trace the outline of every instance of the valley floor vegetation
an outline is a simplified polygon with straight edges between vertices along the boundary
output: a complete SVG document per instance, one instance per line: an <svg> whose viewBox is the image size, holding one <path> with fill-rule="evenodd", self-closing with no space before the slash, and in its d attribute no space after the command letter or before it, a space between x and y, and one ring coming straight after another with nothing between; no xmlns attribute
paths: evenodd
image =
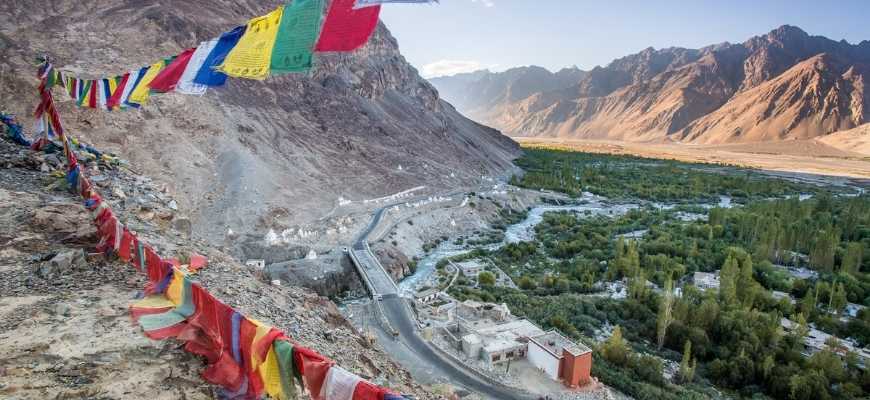
<svg viewBox="0 0 870 400"><path fill-rule="evenodd" d="M549 328L556 328L595 347L593 374L606 383L638 399L670 399L722 397L793 399L859 399L870 395L870 374L867 362L854 351L870 344L870 311L861 306L870 306L870 207L868 195L766 177L753 171L656 160L544 150L529 150L519 162L526 174L511 181L517 186L562 192L575 197L586 191L618 201L637 201L647 205L618 216L592 216L571 212L547 212L532 241L509 244L492 252L479 249L461 258L484 258L513 278L518 288L496 286L491 279L461 280L449 290L456 298L505 303L515 312ZM703 288L692 284L695 272L717 273L719 288ZM820 350L805 346L809 334L820 331L832 335ZM739 206L725 208L715 207L721 196L730 196Z"/></svg>

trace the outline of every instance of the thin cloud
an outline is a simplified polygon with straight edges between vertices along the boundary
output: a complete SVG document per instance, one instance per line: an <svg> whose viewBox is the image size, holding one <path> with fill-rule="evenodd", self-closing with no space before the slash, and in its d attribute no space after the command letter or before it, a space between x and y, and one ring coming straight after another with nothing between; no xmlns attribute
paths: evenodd
<svg viewBox="0 0 870 400"><path fill-rule="evenodd" d="M494 7L495 5L494 1L492 0L470 0L475 3L480 3L484 5L486 7Z"/></svg>
<svg viewBox="0 0 870 400"><path fill-rule="evenodd" d="M427 79L435 77L457 75L455 74L472 72L484 69L488 67L477 61L447 60L440 60L438 61L424 65L421 70L422 76Z"/></svg>

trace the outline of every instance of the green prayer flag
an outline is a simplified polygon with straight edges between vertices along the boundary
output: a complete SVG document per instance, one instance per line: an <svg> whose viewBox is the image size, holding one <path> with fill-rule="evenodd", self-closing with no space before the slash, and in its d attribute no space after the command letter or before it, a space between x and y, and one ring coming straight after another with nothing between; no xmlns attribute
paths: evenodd
<svg viewBox="0 0 870 400"><path fill-rule="evenodd" d="M297 0L285 6L272 54L270 69L272 74L278 74L308 71L313 65L313 48L318 36L323 9L323 0Z"/></svg>
<svg viewBox="0 0 870 400"><path fill-rule="evenodd" d="M84 81L84 88L81 93L82 93L81 97L78 98L77 103L78 106L82 106L83 103L88 94L93 83L93 81L91 80L86 80L88 81Z"/></svg>
<svg viewBox="0 0 870 400"><path fill-rule="evenodd" d="M293 345L284 340L277 340L272 343L277 356L280 374L282 389L288 399L297 399L296 385L294 384L294 380L296 373L293 360Z"/></svg>

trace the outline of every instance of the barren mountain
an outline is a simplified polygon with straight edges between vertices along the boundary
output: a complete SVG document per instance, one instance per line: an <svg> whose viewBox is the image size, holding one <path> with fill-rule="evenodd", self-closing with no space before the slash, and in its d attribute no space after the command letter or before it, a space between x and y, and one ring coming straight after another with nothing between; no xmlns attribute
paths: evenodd
<svg viewBox="0 0 870 400"><path fill-rule="evenodd" d="M153 96L150 103L139 111L110 112L75 108L59 89L56 94L66 127L74 135L123 156L160 181L191 215L194 234L220 242L227 232L263 231L319 221L340 203L338 199L359 200L375 198L422 185L431 192L478 182L482 177L505 174L519 150L516 144L497 131L468 120L439 98L437 91L406 62L386 27L381 24L367 46L351 54L319 54L315 70L307 75L287 75L260 82L235 79L201 97L172 94ZM126 0L58 0L35 7L31 0L0 1L0 16L5 22L0 29L0 106L23 117L31 113L37 102L34 57L48 53L60 69L85 78L119 74L193 46L273 9L281 1L223 0L173 2Z"/></svg>
<svg viewBox="0 0 870 400"><path fill-rule="evenodd" d="M577 84L587 72L575 68L566 68L554 73L544 68L535 66L513 68L503 72L495 73L484 70L447 77L434 78L430 80L438 89L441 96L464 113L478 120L489 120L507 106L542 91L556 90Z"/></svg>
<svg viewBox="0 0 870 400"><path fill-rule="evenodd" d="M806 139L819 137L868 122L870 115L865 106L870 98L864 84L870 72L870 40L855 45L808 34L796 27L782 26L765 35L752 38L741 44L722 43L696 50L677 48L657 50L650 48L589 71L579 83L559 88L543 87L522 100L500 103L488 109L461 109L476 119L516 136L610 139L634 141L682 141L705 144ZM433 82L439 88L451 78ZM465 86L473 91L474 83Z"/></svg>

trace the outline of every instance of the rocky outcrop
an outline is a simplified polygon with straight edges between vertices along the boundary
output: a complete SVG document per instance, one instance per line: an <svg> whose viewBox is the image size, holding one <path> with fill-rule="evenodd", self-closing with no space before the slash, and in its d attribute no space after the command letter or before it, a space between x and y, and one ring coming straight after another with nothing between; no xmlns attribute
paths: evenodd
<svg viewBox="0 0 870 400"><path fill-rule="evenodd" d="M322 296L331 298L346 297L361 297L366 295L365 289L357 272L347 254L339 250L334 250L329 253L320 255L315 259L299 259L274 263L266 266L264 273L267 283L278 279L283 285L288 283L305 287L310 289Z"/></svg>
<svg viewBox="0 0 870 400"><path fill-rule="evenodd" d="M348 54L317 54L317 68L311 73L273 77L264 82L235 79L201 97L172 94L154 96L143 110L111 113L76 108L58 92L59 108L69 132L133 161L141 171L155 177L189 214L193 236L232 246L226 232L263 234L271 226L290 226L314 222L329 214L340 198L356 200L374 198L423 185L431 192L477 182L483 176L507 174L519 147L497 131L468 120L439 98L437 91L401 56L397 42L384 25L380 25L367 46ZM0 3L0 18L7 21L0 30L0 105L20 115L29 115L37 102L33 58L48 53L59 68L88 78L121 73L198 44L279 5L282 1L222 0L171 2L127 0L62 0L45 7L34 7L30 1L13 0Z"/></svg>
<svg viewBox="0 0 870 400"><path fill-rule="evenodd" d="M395 246L387 244L382 244L377 246L377 248L373 249L375 255L386 270L395 282L399 282L406 276L413 274L409 265L410 261L408 257L397 248Z"/></svg>
<svg viewBox="0 0 870 400"><path fill-rule="evenodd" d="M517 136L531 136L639 141L679 141L708 144L769 141L817 138L870 121L866 105L870 96L864 88L870 62L870 40L855 45L808 34L796 27L784 26L740 44L723 43L699 49L670 48L658 50L650 48L589 71L578 83L558 88L543 86L523 99L498 104L486 109L465 110L475 118ZM451 78L443 78L434 82L438 87ZM467 90L476 90L472 84L466 84Z"/></svg>

